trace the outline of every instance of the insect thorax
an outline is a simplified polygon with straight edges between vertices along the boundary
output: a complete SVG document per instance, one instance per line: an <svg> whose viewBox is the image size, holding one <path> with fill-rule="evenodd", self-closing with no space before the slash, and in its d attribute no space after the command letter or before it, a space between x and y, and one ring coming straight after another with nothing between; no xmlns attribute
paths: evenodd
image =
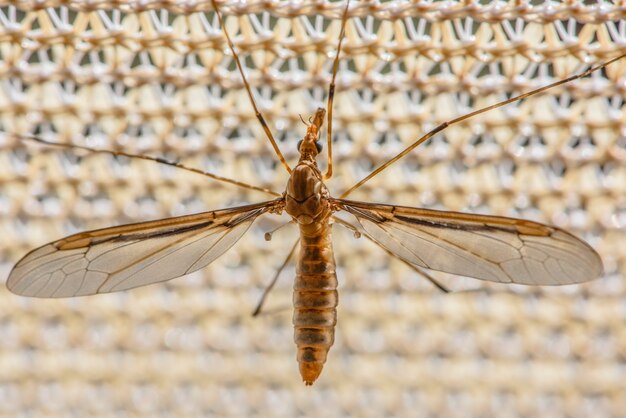
<svg viewBox="0 0 626 418"><path fill-rule="evenodd" d="M328 217L330 213L327 197L328 199L329 194L315 161L305 160L301 160L292 172L285 191L285 209L288 214L292 216L297 223L306 225L314 222L318 222Z"/></svg>

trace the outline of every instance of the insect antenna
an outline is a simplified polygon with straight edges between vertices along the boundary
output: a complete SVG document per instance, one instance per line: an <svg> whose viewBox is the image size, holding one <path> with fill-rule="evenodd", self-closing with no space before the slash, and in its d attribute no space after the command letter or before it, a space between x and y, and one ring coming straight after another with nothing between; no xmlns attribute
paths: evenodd
<svg viewBox="0 0 626 418"><path fill-rule="evenodd" d="M309 122L306 122L303 118L301 114L299 114L300 119L303 123L304 124L308 127L312 122L311 123L311 118L309 118Z"/></svg>
<svg viewBox="0 0 626 418"><path fill-rule="evenodd" d="M479 114L504 106L508 104L543 92L550 89L567 83L584 77L611 64L612 63L626 57L625 53L610 60L589 69L583 72L558 81L537 89L518 95L506 100L480 109L462 116L443 122L407 147L402 151L392 158L388 160L364 178L341 194L340 198L344 198L350 194L372 178L397 161L406 155L421 144L431 138L436 134L444 130L448 127L471 118Z"/></svg>
<svg viewBox="0 0 626 418"><path fill-rule="evenodd" d="M201 170L197 168L187 166L181 163L174 161L170 161L163 158L112 150L90 147L82 145L59 143L43 139L33 135L15 134L10 134L20 139L39 143L48 146L72 149L78 149L94 153L106 154L150 161L184 170L205 176L218 181L234 185L243 188L260 192L279 197L281 194L266 188L256 186Z"/></svg>
<svg viewBox="0 0 626 418"><path fill-rule="evenodd" d="M333 173L332 162L332 121L333 105L336 83L336 78L339 62L339 58L341 50L342 42L345 36L346 23L347 21L350 1L347 0L345 9L343 14L337 50L333 63L332 72L332 77L329 89L327 108L327 133L328 163L327 170L323 177L325 180L331 178Z"/></svg>
<svg viewBox="0 0 626 418"><path fill-rule="evenodd" d="M277 156L282 164L289 173L291 173L291 168L286 161L275 140L262 114L258 108L249 84L247 80L241 63L238 55L235 50L234 45L225 27L223 19L215 0L210 0L220 23L220 25L227 41L228 46L232 53L237 67L240 74L256 117L259 121Z"/></svg>
<svg viewBox="0 0 626 418"><path fill-rule="evenodd" d="M298 245L301 239L297 239L291 249L286 258L282 264L277 270L273 279L265 289L255 309L252 314L253 318L257 316L261 313L262 308L269 293L273 288L277 281L280 275L289 262L293 256Z"/></svg>

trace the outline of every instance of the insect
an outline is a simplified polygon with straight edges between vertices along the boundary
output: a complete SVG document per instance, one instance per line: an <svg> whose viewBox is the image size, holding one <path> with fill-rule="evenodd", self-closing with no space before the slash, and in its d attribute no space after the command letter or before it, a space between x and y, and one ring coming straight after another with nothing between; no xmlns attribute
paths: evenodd
<svg viewBox="0 0 626 418"><path fill-rule="evenodd" d="M564 230L535 222L510 218L439 211L346 200L352 192L439 132L478 114L539 93L548 89L585 76L623 57L618 57L579 74L441 124L379 167L337 198L331 197L324 182L332 177L332 113L336 74L349 11L347 3L333 67L327 109L320 108L310 119L303 139L298 146L300 158L294 169L288 165L256 104L228 32L224 33L257 116L281 163L291 175L284 192L271 201L191 215L83 232L45 245L29 253L16 264L7 281L8 288L16 294L37 297L73 297L126 290L179 277L205 267L234 245L261 215L287 212L300 229L300 250L294 285L294 336L301 376L308 386L319 377L334 339L338 294L331 235L333 222L346 222L334 217L336 212L345 211L354 217L356 223L347 225L363 234L392 254L411 265L490 281L534 285L560 285L584 282L599 277L602 272L602 263L597 253L587 244ZM319 137L326 120L328 168L323 174L316 162L322 148ZM221 15L214 0L213 5L224 29ZM241 184L233 180L218 178L232 183Z"/></svg>

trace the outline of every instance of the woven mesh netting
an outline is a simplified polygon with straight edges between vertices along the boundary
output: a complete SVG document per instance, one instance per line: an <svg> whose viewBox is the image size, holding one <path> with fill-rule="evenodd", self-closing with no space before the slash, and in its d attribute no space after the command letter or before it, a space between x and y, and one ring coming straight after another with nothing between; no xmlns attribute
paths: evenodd
<svg viewBox="0 0 626 418"><path fill-rule="evenodd" d="M357 190L351 199L518 217L559 225L587 240L604 258L604 277L584 285L548 288L500 285L435 273L435 277L455 292L444 295L416 273L369 242L338 226L333 229L341 292L337 336L322 376L312 388L303 385L297 369L290 306L294 265L287 265L260 318L249 315L297 237L297 228L287 225L266 242L264 234L289 220L271 215L261 218L236 246L208 268L176 280L127 292L72 299L27 299L0 289L0 415L8 417L117 416L342 416L619 417L626 411L626 292L623 279L626 268L626 58L590 76L448 128ZM255 117L210 1L102 1L20 0L0 7L0 276L6 277L14 263L30 249L78 231L268 200L269 196L154 162L43 146L15 135L32 134L49 141L79 144L165 158L282 193L287 178ZM626 27L622 2L435 1L389 2L352 0L338 75L334 112L335 175L327 184L335 197L438 123L577 73L626 52ZM287 160L294 165L306 118L325 102L345 2L270 1L219 2L257 101Z"/></svg>

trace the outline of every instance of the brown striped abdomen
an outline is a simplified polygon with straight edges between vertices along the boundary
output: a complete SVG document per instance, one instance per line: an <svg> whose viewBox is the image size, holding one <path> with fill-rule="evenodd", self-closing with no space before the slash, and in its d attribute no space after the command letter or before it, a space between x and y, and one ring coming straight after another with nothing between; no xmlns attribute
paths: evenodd
<svg viewBox="0 0 626 418"><path fill-rule="evenodd" d="M308 225L300 225L301 234L300 255L297 265L293 299L294 305L294 340L297 346L297 356L301 375L307 385L311 385L318 377L326 360L327 354L334 341L334 330L336 322L336 307L338 302L337 283L335 264L332 247L330 226L327 220Z"/></svg>

